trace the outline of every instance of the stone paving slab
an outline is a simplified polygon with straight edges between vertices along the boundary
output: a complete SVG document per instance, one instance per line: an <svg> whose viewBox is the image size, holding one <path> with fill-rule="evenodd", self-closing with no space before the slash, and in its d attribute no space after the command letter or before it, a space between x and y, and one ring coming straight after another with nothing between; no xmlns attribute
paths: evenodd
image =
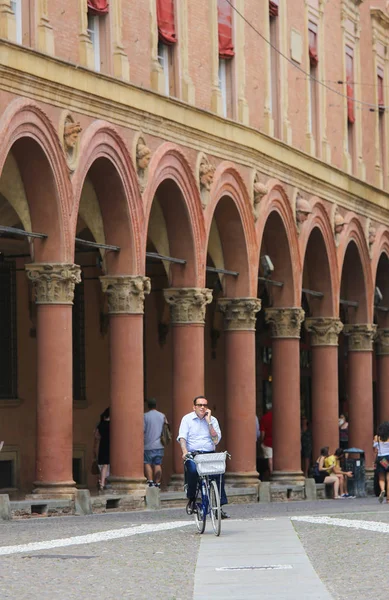
<svg viewBox="0 0 389 600"><path fill-rule="evenodd" d="M240 520L223 522L221 537L215 537L211 529L201 537L200 550L196 566L194 594L193 600L215 599L246 600L253 598L265 600L332 600L332 597L314 570L296 533L289 519L280 517L273 520L260 519L256 521L246 521ZM246 567L242 570L218 570L226 567ZM270 566L279 566L279 569L262 569ZM256 567L250 571L247 567Z"/></svg>

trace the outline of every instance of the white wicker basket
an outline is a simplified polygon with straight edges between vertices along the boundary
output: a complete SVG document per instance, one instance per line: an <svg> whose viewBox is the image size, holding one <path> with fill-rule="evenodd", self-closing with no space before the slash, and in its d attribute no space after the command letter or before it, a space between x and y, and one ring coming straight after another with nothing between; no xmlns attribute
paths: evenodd
<svg viewBox="0 0 389 600"><path fill-rule="evenodd" d="M199 454L193 458L196 464L198 475L202 476L205 475L216 475L225 473L226 467L226 458L227 452L221 453Z"/></svg>

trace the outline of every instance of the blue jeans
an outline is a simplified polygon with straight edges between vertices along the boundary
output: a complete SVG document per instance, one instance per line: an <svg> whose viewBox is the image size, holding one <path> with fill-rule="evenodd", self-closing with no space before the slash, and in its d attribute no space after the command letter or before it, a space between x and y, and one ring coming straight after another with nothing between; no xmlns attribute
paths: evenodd
<svg viewBox="0 0 389 600"><path fill-rule="evenodd" d="M191 499L195 498L196 494L197 484L198 480L198 476L196 467L196 463L191 459L185 461L184 467L185 477L185 482L187 485L187 498ZM218 488L220 491L220 476L221 478L221 505L224 505L228 503L228 500L225 491L224 473L223 475L215 475L211 477L217 482Z"/></svg>

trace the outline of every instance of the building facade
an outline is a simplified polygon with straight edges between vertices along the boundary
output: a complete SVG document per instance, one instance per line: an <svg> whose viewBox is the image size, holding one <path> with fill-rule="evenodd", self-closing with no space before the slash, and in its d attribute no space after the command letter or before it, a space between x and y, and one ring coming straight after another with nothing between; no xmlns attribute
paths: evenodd
<svg viewBox="0 0 389 600"><path fill-rule="evenodd" d="M389 417L389 171L388 167L389 137L389 13L385 0L196 0L109 0L69 0L65 3L42 0L3 0L0 7L0 305L0 438L6 442L0 456L0 489L54 495L73 494L76 485L94 487L90 471L95 426L104 407L111 405L111 485L132 494L143 488L143 416L145 396L154 396L177 432L181 417L192 409L192 398L204 392L223 430L222 446L230 451L229 480L241 486L256 481L255 415L272 405L274 434L274 480L301 481L300 420L303 415L311 421L315 456L322 445L339 446L338 412L349 413L349 445L365 449L368 469L372 467L372 436L377 423ZM164 484L180 484L183 467L178 443L166 451Z"/></svg>

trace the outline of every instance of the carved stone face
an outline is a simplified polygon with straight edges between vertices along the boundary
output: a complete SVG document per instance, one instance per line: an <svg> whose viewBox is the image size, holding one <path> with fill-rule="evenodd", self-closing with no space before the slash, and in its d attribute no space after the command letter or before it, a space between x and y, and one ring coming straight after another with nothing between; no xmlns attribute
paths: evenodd
<svg viewBox="0 0 389 600"><path fill-rule="evenodd" d="M64 129L64 142L66 150L73 150L76 146L80 132L83 130L78 123L70 122L66 122Z"/></svg>
<svg viewBox="0 0 389 600"><path fill-rule="evenodd" d="M340 213L336 213L334 221L334 228L335 234L341 234L345 226L345 222L343 217Z"/></svg>
<svg viewBox="0 0 389 600"><path fill-rule="evenodd" d="M137 168L141 171L145 171L147 169L151 159L151 150L146 145L143 140L139 140L136 151Z"/></svg>
<svg viewBox="0 0 389 600"><path fill-rule="evenodd" d="M305 222L308 218L310 213L299 210L296 213L296 219L299 224L301 224Z"/></svg>
<svg viewBox="0 0 389 600"><path fill-rule="evenodd" d="M201 185L208 191L210 191L213 180L213 173L210 169L201 175L200 180Z"/></svg>
<svg viewBox="0 0 389 600"><path fill-rule="evenodd" d="M296 203L296 220L298 224L300 224L304 223L312 212L309 202L300 196L298 196Z"/></svg>
<svg viewBox="0 0 389 600"><path fill-rule="evenodd" d="M376 237L376 230L374 227L370 227L369 231L368 242L370 246L373 244L374 244Z"/></svg>
<svg viewBox="0 0 389 600"><path fill-rule="evenodd" d="M138 165L139 169L144 170L146 170L149 164L151 157L151 152L149 152L142 157L138 159Z"/></svg>

